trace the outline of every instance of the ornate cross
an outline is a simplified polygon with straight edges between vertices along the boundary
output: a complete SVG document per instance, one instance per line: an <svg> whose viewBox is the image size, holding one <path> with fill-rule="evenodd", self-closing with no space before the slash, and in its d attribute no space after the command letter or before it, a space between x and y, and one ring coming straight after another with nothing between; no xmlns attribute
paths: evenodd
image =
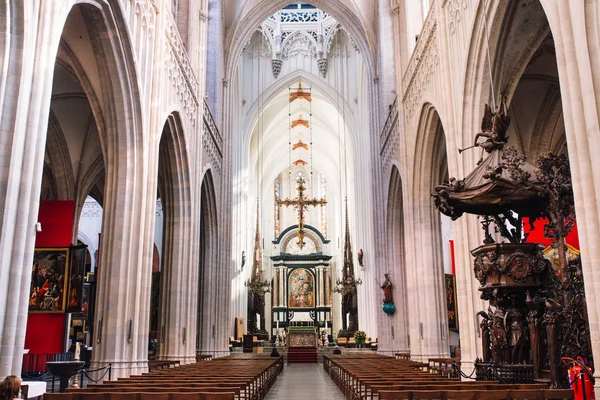
<svg viewBox="0 0 600 400"><path fill-rule="evenodd" d="M297 197L293 199L282 199L276 198L276 202L278 206L284 205L287 207L291 205L298 212L297 222L299 227L298 232L299 247L302 249L304 244L304 212L307 211L309 206L315 207L320 205L322 206L327 204L326 198L319 199L315 198L311 199L304 196L305 187L304 178L300 176L297 180L297 185L296 189L298 193Z"/></svg>

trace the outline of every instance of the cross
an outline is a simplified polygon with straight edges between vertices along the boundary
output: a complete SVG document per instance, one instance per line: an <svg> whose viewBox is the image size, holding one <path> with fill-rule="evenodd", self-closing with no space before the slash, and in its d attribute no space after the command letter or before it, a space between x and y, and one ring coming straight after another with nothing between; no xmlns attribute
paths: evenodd
<svg viewBox="0 0 600 400"><path fill-rule="evenodd" d="M327 204L326 198L319 199L315 198L311 199L304 196L304 192L306 189L304 182L304 178L301 176L297 178L297 184L296 188L298 195L296 198L292 199L287 198L283 199L276 198L276 202L278 206L284 205L287 207L292 205L298 214L297 221L299 226L298 233L299 246L302 250L304 243L304 212L307 211L308 206L312 206L315 207L320 205L322 206Z"/></svg>

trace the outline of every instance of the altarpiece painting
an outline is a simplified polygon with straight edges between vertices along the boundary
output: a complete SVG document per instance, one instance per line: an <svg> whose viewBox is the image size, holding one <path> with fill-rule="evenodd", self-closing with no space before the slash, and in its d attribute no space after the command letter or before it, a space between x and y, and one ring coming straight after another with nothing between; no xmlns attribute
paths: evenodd
<svg viewBox="0 0 600 400"><path fill-rule="evenodd" d="M314 276L308 269L302 268L298 268L290 273L288 282L289 294L288 300L290 308L315 308L314 280Z"/></svg>
<svg viewBox="0 0 600 400"><path fill-rule="evenodd" d="M65 277L68 277L70 248L37 248L34 252L32 271L32 277L30 289L29 308L29 312L64 312L66 307L65 284Z"/></svg>

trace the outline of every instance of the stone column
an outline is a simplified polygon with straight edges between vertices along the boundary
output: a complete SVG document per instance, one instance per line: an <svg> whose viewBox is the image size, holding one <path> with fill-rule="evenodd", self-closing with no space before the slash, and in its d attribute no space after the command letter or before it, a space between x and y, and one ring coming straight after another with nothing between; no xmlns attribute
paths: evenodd
<svg viewBox="0 0 600 400"><path fill-rule="evenodd" d="M324 267L320 265L320 279L319 283L320 293L320 302L321 307L325 307L325 286L324 271Z"/></svg>
<svg viewBox="0 0 600 400"><path fill-rule="evenodd" d="M600 291L600 272L596 267L600 262L600 205L598 198L600 191L600 143L597 139L600 123L600 44L598 40L598 29L596 19L600 12L600 5L597 1L585 2L565 2L558 0L541 0L555 43L559 80L570 163L579 237L581 246L581 258L585 287L593 355L595 360L600 360L600 303L594 295ZM600 377L600 369L596 368L595 376ZM596 387L600 387L600 380L596 379Z"/></svg>
<svg viewBox="0 0 600 400"><path fill-rule="evenodd" d="M326 266L323 273L324 277L324 296L325 298L323 303L325 307L331 306L330 305L329 297L330 289L329 272L329 268L330 267Z"/></svg>
<svg viewBox="0 0 600 400"><path fill-rule="evenodd" d="M0 46L4 61L0 67L0 173L0 270L0 379L11 374L20 375L21 371L27 318L32 263L38 213L45 147L54 68L53 62L63 26L56 22L59 18L62 6L54 2L42 3L31 1L5 2L0 6Z"/></svg>
<svg viewBox="0 0 600 400"><path fill-rule="evenodd" d="M280 268L280 303L280 307L285 307L286 305L286 274L287 268L283 266L281 267Z"/></svg>
<svg viewBox="0 0 600 400"><path fill-rule="evenodd" d="M279 304L279 267L274 267L273 282L273 302L272 307L277 307Z"/></svg>
<svg viewBox="0 0 600 400"><path fill-rule="evenodd" d="M319 307L321 303L320 304L321 301L320 296L321 298L320 289L320 276L319 267L315 267L315 285L314 289L315 291L315 303L316 307Z"/></svg>

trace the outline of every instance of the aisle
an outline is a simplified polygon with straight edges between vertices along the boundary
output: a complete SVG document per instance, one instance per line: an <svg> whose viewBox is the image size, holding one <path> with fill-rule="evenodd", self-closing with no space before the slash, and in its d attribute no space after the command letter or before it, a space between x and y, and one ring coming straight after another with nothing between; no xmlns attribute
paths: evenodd
<svg viewBox="0 0 600 400"><path fill-rule="evenodd" d="M337 387L325 372L322 364L286 364L284 371L277 379L274 385L269 392L265 400L305 400L310 399L345 400Z"/></svg>

